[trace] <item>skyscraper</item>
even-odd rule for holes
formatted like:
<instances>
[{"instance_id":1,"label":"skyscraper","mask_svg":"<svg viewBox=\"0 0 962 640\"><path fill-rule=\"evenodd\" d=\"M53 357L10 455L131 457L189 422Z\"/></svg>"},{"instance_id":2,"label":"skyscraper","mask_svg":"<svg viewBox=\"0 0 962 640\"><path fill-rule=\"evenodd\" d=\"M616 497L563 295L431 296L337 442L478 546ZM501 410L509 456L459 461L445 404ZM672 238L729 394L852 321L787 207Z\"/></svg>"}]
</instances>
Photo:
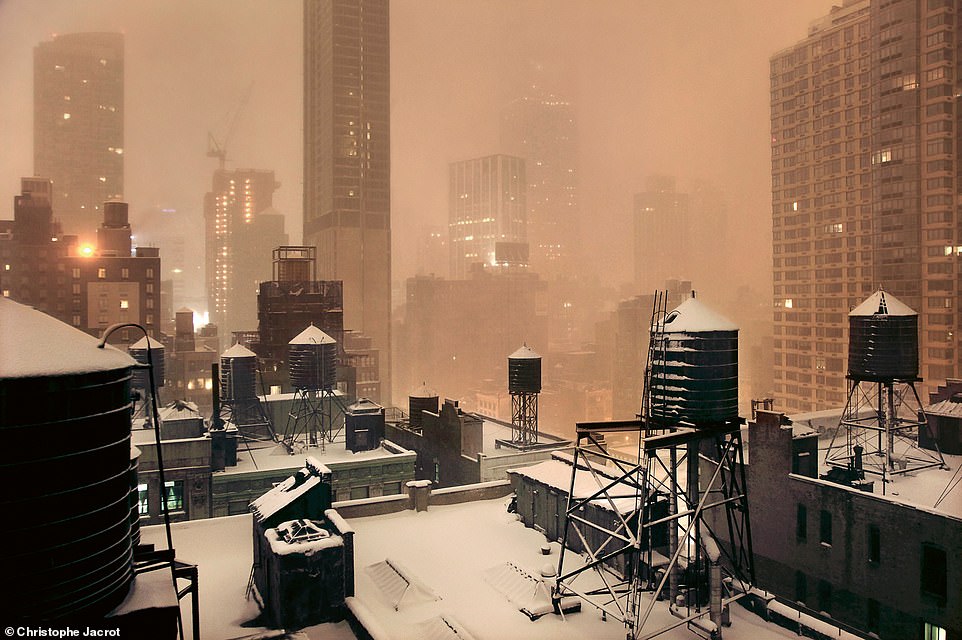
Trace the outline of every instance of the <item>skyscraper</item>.
<instances>
[{"instance_id":1,"label":"skyscraper","mask_svg":"<svg viewBox=\"0 0 962 640\"><path fill-rule=\"evenodd\" d=\"M848 1L811 25L805 39L771 57L771 91L775 395L781 409L801 411L841 406L845 400L848 311L880 285L919 312L921 374L929 388L959 374L959 261L962 251L957 204L960 196L958 142L960 110L956 104L958 53L957 3L948 0Z\"/></svg>"},{"instance_id":2,"label":"skyscraper","mask_svg":"<svg viewBox=\"0 0 962 640\"><path fill-rule=\"evenodd\" d=\"M649 291L663 286L664 282L670 278L684 275L681 271L688 268L691 261L689 253L691 245L689 211L689 194L676 192L676 178L668 176L650 176L646 182L646 190L634 196L634 227L635 283L642 291Z\"/></svg>"},{"instance_id":3,"label":"skyscraper","mask_svg":"<svg viewBox=\"0 0 962 640\"><path fill-rule=\"evenodd\" d=\"M318 278L343 281L345 329L359 330L373 338L373 346L380 350L382 404L390 397L390 329L391 289L389 6L387 0L304 0L304 243L318 247Z\"/></svg>"},{"instance_id":4,"label":"skyscraper","mask_svg":"<svg viewBox=\"0 0 962 640\"><path fill-rule=\"evenodd\" d=\"M211 322L218 325L220 336L228 342L233 331L252 330L257 327L257 293L259 282L270 280L272 271L271 250L276 246L286 244L288 238L284 233L284 218L272 208L273 194L279 186L272 171L248 169L227 170L219 169L214 172L212 191L206 194L204 206L205 215L206 267L208 306Z\"/></svg>"},{"instance_id":5,"label":"skyscraper","mask_svg":"<svg viewBox=\"0 0 962 640\"><path fill-rule=\"evenodd\" d=\"M55 36L53 40L39 44L34 51L34 173L53 180L53 215L62 222L64 233L79 235L81 242L94 242L97 227L102 219L102 206L105 201L124 197L124 39L121 33L78 33Z\"/></svg>"},{"instance_id":6,"label":"skyscraper","mask_svg":"<svg viewBox=\"0 0 962 640\"><path fill-rule=\"evenodd\" d=\"M452 279L467 279L473 265L526 264L528 260L528 249L526 231L526 192L525 163L523 159L505 155L495 155L452 163L449 169L449 223L450 271Z\"/></svg>"},{"instance_id":7,"label":"skyscraper","mask_svg":"<svg viewBox=\"0 0 962 640\"><path fill-rule=\"evenodd\" d=\"M561 275L573 275L575 267L574 257L580 238L577 185L578 173L578 149L577 128L572 106L568 101L533 85L527 95L514 101L503 110L501 118L501 146L506 152L523 158L526 165L528 234L533 270L551 279Z\"/></svg>"}]
</instances>

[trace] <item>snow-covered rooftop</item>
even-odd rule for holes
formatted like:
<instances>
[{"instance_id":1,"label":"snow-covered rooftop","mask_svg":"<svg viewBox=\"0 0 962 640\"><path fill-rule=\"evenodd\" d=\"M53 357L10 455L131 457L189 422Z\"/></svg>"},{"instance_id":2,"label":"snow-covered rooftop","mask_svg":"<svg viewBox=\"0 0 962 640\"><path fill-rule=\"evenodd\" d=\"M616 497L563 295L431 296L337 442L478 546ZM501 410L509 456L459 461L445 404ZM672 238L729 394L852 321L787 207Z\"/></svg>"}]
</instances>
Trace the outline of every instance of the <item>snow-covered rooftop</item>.
<instances>
[{"instance_id":1,"label":"snow-covered rooftop","mask_svg":"<svg viewBox=\"0 0 962 640\"><path fill-rule=\"evenodd\" d=\"M288 344L295 345L320 344L332 344L336 342L335 340L313 324L312 324L292 339Z\"/></svg>"},{"instance_id":2,"label":"snow-covered rooftop","mask_svg":"<svg viewBox=\"0 0 962 640\"><path fill-rule=\"evenodd\" d=\"M738 326L723 316L708 307L695 297L690 297L673 310L667 314L664 324L664 329L666 333L683 332L734 331L738 331Z\"/></svg>"},{"instance_id":3,"label":"snow-covered rooftop","mask_svg":"<svg viewBox=\"0 0 962 640\"><path fill-rule=\"evenodd\" d=\"M962 456L942 454L948 469L928 468L913 472L900 473L889 476L890 481L884 484L879 476L865 473L866 481L874 481L872 495L878 498L939 514L962 519L962 482L958 482L961 473L959 470L962 465ZM819 449L820 473L826 473L829 467L824 463L826 449Z\"/></svg>"},{"instance_id":4,"label":"snow-covered rooftop","mask_svg":"<svg viewBox=\"0 0 962 640\"><path fill-rule=\"evenodd\" d=\"M20 378L70 375L90 372L115 370L136 366L135 360L125 353L109 345L99 349L97 339L42 312L0 296L0 378Z\"/></svg>"},{"instance_id":5,"label":"snow-covered rooftop","mask_svg":"<svg viewBox=\"0 0 962 640\"><path fill-rule=\"evenodd\" d=\"M915 311L891 294L879 289L851 311L848 316L869 316L878 315L901 316L914 316L919 314Z\"/></svg>"},{"instance_id":6,"label":"snow-covered rooftop","mask_svg":"<svg viewBox=\"0 0 962 640\"><path fill-rule=\"evenodd\" d=\"M382 446L373 450L353 453L345 447L344 432L333 443L327 443L323 451L318 447L303 448L303 451L297 451L298 445L295 445L295 455L290 454L283 444L250 442L250 446L238 441L237 458L237 465L215 473L227 475L260 471L289 469L292 473L304 465L305 456L308 455L326 465L350 462L390 458L396 454Z\"/></svg>"},{"instance_id":7,"label":"snow-covered rooftop","mask_svg":"<svg viewBox=\"0 0 962 640\"><path fill-rule=\"evenodd\" d=\"M946 417L962 418L962 402L950 398L931 404L925 408L925 412L930 415Z\"/></svg>"},{"instance_id":8,"label":"snow-covered rooftop","mask_svg":"<svg viewBox=\"0 0 962 640\"><path fill-rule=\"evenodd\" d=\"M252 502L250 508L259 522L269 518L281 509L290 504L299 497L307 493L314 487L320 484L322 480L321 476L312 472L308 465L297 471L287 479L279 483L275 487ZM306 462L312 467L323 473L330 473L328 468L309 458Z\"/></svg>"},{"instance_id":9,"label":"snow-covered rooftop","mask_svg":"<svg viewBox=\"0 0 962 640\"><path fill-rule=\"evenodd\" d=\"M438 398L438 393L426 385L423 381L422 384L416 389L412 391L409 395L410 398Z\"/></svg>"},{"instance_id":10,"label":"snow-covered rooftop","mask_svg":"<svg viewBox=\"0 0 962 640\"><path fill-rule=\"evenodd\" d=\"M525 344L509 356L509 359L541 359L541 356Z\"/></svg>"},{"instance_id":11,"label":"snow-covered rooftop","mask_svg":"<svg viewBox=\"0 0 962 640\"><path fill-rule=\"evenodd\" d=\"M518 609L521 603L537 605L547 601L547 583L538 581L545 564L557 568L559 544L550 543L550 555L542 555L545 537L506 512L506 498L432 507L426 512L405 511L395 514L348 519L355 532L355 596L347 604L388 639L422 639L432 630L456 629L477 640L525 639L536 640L623 640L626 628L615 620L604 621L596 608L584 605L581 612L562 617L549 614L533 622ZM174 523L172 533L178 559L199 564L201 585L200 598L202 634L205 638L243 638L262 629L248 625L258 614L257 605L244 594L252 562L251 515ZM732 627L724 629L726 640L769 640L798 637L793 633L765 621L735 604L731 607ZM313 626L301 631L310 640L338 640L352 637L346 623ZM650 623L652 629L677 621L662 603L656 603ZM144 527L143 540L165 546L162 526ZM415 587L397 602L392 588L401 576ZM692 634L683 625L660 636L669 640L690 640ZM576 555L567 554L565 564L578 562ZM595 578L585 573L583 580Z\"/></svg>"},{"instance_id":12,"label":"snow-covered rooftop","mask_svg":"<svg viewBox=\"0 0 962 640\"><path fill-rule=\"evenodd\" d=\"M226 358L251 358L256 357L256 354L239 343L235 343L234 345L221 354L221 357Z\"/></svg>"},{"instance_id":13,"label":"snow-covered rooftop","mask_svg":"<svg viewBox=\"0 0 962 640\"><path fill-rule=\"evenodd\" d=\"M130 346L128 350L164 350L165 348L162 343L155 339L149 339L145 336L135 343Z\"/></svg>"}]
</instances>

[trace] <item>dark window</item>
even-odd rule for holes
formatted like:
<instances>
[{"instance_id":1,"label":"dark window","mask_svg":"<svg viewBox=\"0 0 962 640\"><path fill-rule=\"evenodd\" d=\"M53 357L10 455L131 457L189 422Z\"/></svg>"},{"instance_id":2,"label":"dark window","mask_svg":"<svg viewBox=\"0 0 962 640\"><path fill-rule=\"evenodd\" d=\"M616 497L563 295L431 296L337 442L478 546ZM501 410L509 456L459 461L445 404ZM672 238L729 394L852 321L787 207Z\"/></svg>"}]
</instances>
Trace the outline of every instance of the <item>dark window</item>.
<instances>
[{"instance_id":1,"label":"dark window","mask_svg":"<svg viewBox=\"0 0 962 640\"><path fill-rule=\"evenodd\" d=\"M871 598L867 600L867 613L866 630L872 633L878 633L879 629L879 621L880 615L879 602Z\"/></svg>"},{"instance_id":2,"label":"dark window","mask_svg":"<svg viewBox=\"0 0 962 640\"><path fill-rule=\"evenodd\" d=\"M817 595L818 601L818 609L830 615L831 613L832 590L832 586L830 582L823 580L819 580L818 585L818 591Z\"/></svg>"},{"instance_id":3,"label":"dark window","mask_svg":"<svg viewBox=\"0 0 962 640\"><path fill-rule=\"evenodd\" d=\"M383 486L383 495L396 495L401 493L401 482L386 482Z\"/></svg>"},{"instance_id":4,"label":"dark window","mask_svg":"<svg viewBox=\"0 0 962 640\"><path fill-rule=\"evenodd\" d=\"M798 541L803 542L807 540L807 506L798 503L797 508L796 533L796 537Z\"/></svg>"},{"instance_id":5,"label":"dark window","mask_svg":"<svg viewBox=\"0 0 962 640\"><path fill-rule=\"evenodd\" d=\"M830 512L822 509L820 516L820 542L824 544L831 545L832 543L832 518Z\"/></svg>"},{"instance_id":6,"label":"dark window","mask_svg":"<svg viewBox=\"0 0 962 640\"><path fill-rule=\"evenodd\" d=\"M947 562L946 553L943 549L923 543L922 548L921 579L921 593L937 598L943 604L947 594Z\"/></svg>"},{"instance_id":7,"label":"dark window","mask_svg":"<svg viewBox=\"0 0 962 640\"><path fill-rule=\"evenodd\" d=\"M870 525L868 529L868 559L870 563L874 563L876 564L880 562L880 530L878 526L874 525Z\"/></svg>"},{"instance_id":8,"label":"dark window","mask_svg":"<svg viewBox=\"0 0 962 640\"><path fill-rule=\"evenodd\" d=\"M795 576L795 598L797 602L805 603L808 597L807 580L807 576L804 572L796 571Z\"/></svg>"},{"instance_id":9,"label":"dark window","mask_svg":"<svg viewBox=\"0 0 962 640\"><path fill-rule=\"evenodd\" d=\"M352 487L350 490L350 499L354 500L359 499L368 498L370 494L368 486L362 486L360 487Z\"/></svg>"}]
</instances>

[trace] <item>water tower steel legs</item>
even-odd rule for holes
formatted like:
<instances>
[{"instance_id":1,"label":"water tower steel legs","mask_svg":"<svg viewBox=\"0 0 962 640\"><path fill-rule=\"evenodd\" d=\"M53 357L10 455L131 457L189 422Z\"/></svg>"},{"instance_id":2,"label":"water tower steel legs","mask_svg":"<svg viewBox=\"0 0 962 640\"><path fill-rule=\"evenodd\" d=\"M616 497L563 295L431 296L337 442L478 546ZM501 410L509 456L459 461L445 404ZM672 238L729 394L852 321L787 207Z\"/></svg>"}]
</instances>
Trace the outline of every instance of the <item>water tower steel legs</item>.
<instances>
[{"instance_id":1,"label":"water tower steel legs","mask_svg":"<svg viewBox=\"0 0 962 640\"><path fill-rule=\"evenodd\" d=\"M521 446L527 446L538 442L538 393L533 393L511 392L512 404L512 438L515 443Z\"/></svg>"},{"instance_id":2,"label":"water tower steel legs","mask_svg":"<svg viewBox=\"0 0 962 640\"><path fill-rule=\"evenodd\" d=\"M318 447L324 452L327 443L333 443L343 427L343 420L336 422L335 405L342 418L346 409L333 390L318 390L296 389L284 434L281 441L290 454L295 453L295 445L300 444L306 447Z\"/></svg>"},{"instance_id":3,"label":"water tower steel legs","mask_svg":"<svg viewBox=\"0 0 962 640\"><path fill-rule=\"evenodd\" d=\"M945 467L944 459L936 443L934 451L918 447L920 433L928 433L928 422L914 382L897 380L867 381L850 378L848 398L838 427L827 450L825 461L827 465L849 470L854 480L863 480L866 473L879 476L884 484L890 481L890 476L912 472L932 467Z\"/></svg>"},{"instance_id":4,"label":"water tower steel legs","mask_svg":"<svg viewBox=\"0 0 962 640\"><path fill-rule=\"evenodd\" d=\"M754 569L740 427L737 423L715 431L683 428L645 432L640 421L580 424L578 428L557 579L552 595L556 610L560 610L563 597L576 596L625 624L630 639L649 638L709 614L709 608L687 598L688 611L674 610L678 619L666 627L654 629L647 625L655 602L669 585L669 594L678 594L683 551L689 566L699 558L706 539L712 539L733 574L746 584L754 583ZM640 437L638 461L631 463L607 451L604 434L633 432ZM652 534L661 525L669 529L669 558L667 566L655 567ZM717 538L706 516L709 509L725 508L729 537L727 542ZM686 461L689 469L703 463L709 479L701 492L696 485L688 488L686 479L697 477L697 470L684 475L678 466ZM576 474L589 474L597 490L587 496L574 496ZM653 509L664 497L681 496L684 508L668 507L667 516L658 518ZM613 513L607 524L591 517L600 507ZM584 562L571 562L570 552L579 552L587 557ZM698 454L702 443L714 444L709 455ZM586 573L593 576L595 583L579 584L577 580ZM678 448L688 452L678 459ZM740 596L725 598L724 605Z\"/></svg>"}]
</instances>

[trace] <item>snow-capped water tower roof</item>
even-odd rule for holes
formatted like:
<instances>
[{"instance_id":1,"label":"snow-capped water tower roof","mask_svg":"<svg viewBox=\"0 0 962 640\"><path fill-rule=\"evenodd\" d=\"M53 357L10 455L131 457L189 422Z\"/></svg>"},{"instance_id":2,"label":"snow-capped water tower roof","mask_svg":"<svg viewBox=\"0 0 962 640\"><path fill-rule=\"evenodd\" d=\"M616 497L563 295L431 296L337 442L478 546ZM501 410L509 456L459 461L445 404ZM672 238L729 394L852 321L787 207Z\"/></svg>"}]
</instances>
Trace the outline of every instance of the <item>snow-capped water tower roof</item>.
<instances>
[{"instance_id":1,"label":"snow-capped water tower roof","mask_svg":"<svg viewBox=\"0 0 962 640\"><path fill-rule=\"evenodd\" d=\"M108 371L132 367L138 364L129 355L109 345L101 349L97 339L44 313L0 296L0 378L16 378L70 375L99 371Z\"/></svg>"},{"instance_id":2,"label":"snow-capped water tower roof","mask_svg":"<svg viewBox=\"0 0 962 640\"><path fill-rule=\"evenodd\" d=\"M164 345L156 339L152 339L150 340L145 336L128 348L132 350L144 350L148 349L155 350L160 350L165 349Z\"/></svg>"},{"instance_id":3,"label":"snow-capped water tower roof","mask_svg":"<svg viewBox=\"0 0 962 640\"><path fill-rule=\"evenodd\" d=\"M697 332L720 331L737 331L738 327L728 319L709 308L693 296L668 313L665 320L665 332Z\"/></svg>"},{"instance_id":4,"label":"snow-capped water tower roof","mask_svg":"<svg viewBox=\"0 0 962 640\"><path fill-rule=\"evenodd\" d=\"M420 386L414 390L409 394L409 397L414 398L438 398L438 393L426 385L423 381Z\"/></svg>"},{"instance_id":5,"label":"snow-capped water tower roof","mask_svg":"<svg viewBox=\"0 0 962 640\"><path fill-rule=\"evenodd\" d=\"M312 324L307 328L291 340L288 344L295 345L320 344L332 344L336 342L334 339Z\"/></svg>"},{"instance_id":6,"label":"snow-capped water tower roof","mask_svg":"<svg viewBox=\"0 0 962 640\"><path fill-rule=\"evenodd\" d=\"M539 359L542 357L532 349L525 344L520 348L509 356L509 359Z\"/></svg>"},{"instance_id":7,"label":"snow-capped water tower roof","mask_svg":"<svg viewBox=\"0 0 962 640\"><path fill-rule=\"evenodd\" d=\"M220 356L226 358L245 358L256 357L256 354L239 343L236 343Z\"/></svg>"},{"instance_id":8,"label":"snow-capped water tower roof","mask_svg":"<svg viewBox=\"0 0 962 640\"><path fill-rule=\"evenodd\" d=\"M851 311L848 316L869 316L878 315L901 316L914 316L919 314L915 311L891 294L879 289Z\"/></svg>"}]
</instances>

